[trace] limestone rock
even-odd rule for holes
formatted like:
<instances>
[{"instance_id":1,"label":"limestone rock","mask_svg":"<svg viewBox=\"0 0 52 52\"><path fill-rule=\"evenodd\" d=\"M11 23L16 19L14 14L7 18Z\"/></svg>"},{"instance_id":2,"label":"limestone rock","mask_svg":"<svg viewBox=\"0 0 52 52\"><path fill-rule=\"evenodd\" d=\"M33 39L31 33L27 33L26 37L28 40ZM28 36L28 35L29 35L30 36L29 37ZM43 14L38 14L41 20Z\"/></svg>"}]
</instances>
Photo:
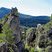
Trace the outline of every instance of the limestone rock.
<instances>
[{"instance_id":1,"label":"limestone rock","mask_svg":"<svg viewBox=\"0 0 52 52\"><path fill-rule=\"evenodd\" d=\"M21 41L20 34L21 33L20 30L20 23L18 15L18 11L17 8L12 8L11 13L10 15L7 23L9 24L12 31L13 31L13 35L15 38L14 39L15 43L17 43Z\"/></svg>"}]
</instances>

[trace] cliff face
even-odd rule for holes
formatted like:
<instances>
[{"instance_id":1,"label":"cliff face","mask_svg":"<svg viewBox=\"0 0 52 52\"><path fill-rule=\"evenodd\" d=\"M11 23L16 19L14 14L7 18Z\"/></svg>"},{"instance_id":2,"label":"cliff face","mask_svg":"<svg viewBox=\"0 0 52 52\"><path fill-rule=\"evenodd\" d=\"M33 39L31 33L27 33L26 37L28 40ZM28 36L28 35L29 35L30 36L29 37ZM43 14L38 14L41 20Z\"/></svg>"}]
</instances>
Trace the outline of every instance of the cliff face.
<instances>
[{"instance_id":1,"label":"cliff face","mask_svg":"<svg viewBox=\"0 0 52 52\"><path fill-rule=\"evenodd\" d=\"M21 52L22 49L24 48L22 48L23 47L23 43L21 42L21 37L20 36L21 35L21 31L20 31L20 21L19 21L19 18L17 14L18 14L18 11L17 8L12 8L11 11L9 15L8 14L6 19L3 19L4 20L2 24L3 24L3 28L4 28L4 25L6 27L4 31L5 33L4 33L6 35L6 37L4 37L6 41L7 40L7 42L4 41L4 44L1 43L0 45L2 46L0 46L0 52L10 52L10 50L8 51L8 49L10 49L10 48L8 48L8 47L12 47L13 51L12 52L14 51L14 52ZM8 42L8 40L11 41L13 40L13 42L12 43ZM9 30L8 32L6 33L7 30ZM8 26L9 28L7 28ZM7 35L7 33L9 34ZM9 37L7 38L7 36ZM12 38L12 40L10 38ZM9 30L9 29L11 29ZM12 31L12 33L11 32ZM12 35L10 36L10 35ZM13 36L11 37L11 36ZM7 24L7 25L6 24ZM5 25L6 25L6 26ZM1 29L1 28L0 29ZM5 30L6 30L6 31ZM11 30L11 31L10 31ZM9 31L10 31L10 32ZM11 34L10 34L11 33ZM8 35L9 35L9 36ZM8 40L7 40L8 39ZM14 43L13 42L14 42ZM7 47L7 48L6 48Z\"/></svg>"},{"instance_id":2,"label":"cliff face","mask_svg":"<svg viewBox=\"0 0 52 52\"><path fill-rule=\"evenodd\" d=\"M47 32L47 29L45 30L44 26L41 25L40 23L39 25L38 24L36 28L31 28L30 30L29 28L25 28L23 27L22 30L20 30L20 21L19 21L19 16L17 15L18 14L18 12L16 8L13 8L11 9L11 13L9 14L8 18L5 20L5 22L4 22L4 26L6 22L7 22L8 25L9 25L9 28L6 28L6 31L9 30L9 28L13 31L13 34L12 35L14 36L14 39L13 40L15 42L14 45L11 45L9 44L9 46L8 45L7 43L4 43L4 45L2 43L0 47L0 52L1 52L2 49L2 52L9 52L5 50L8 50L8 48L5 48L11 46L14 49L14 52L18 52L18 50L20 50L22 48L23 49L22 47L24 46L24 44L26 44L26 43L29 44L30 47L33 47L36 48L34 50L37 48L38 49L40 48L40 49L43 49L44 50L44 52L47 52L45 51L46 48L48 50L48 52L52 52L52 28ZM24 41L24 44L22 45L22 42L20 42L21 40ZM23 37L21 36L21 31L23 36L24 35ZM31 24L32 17L31 20L29 19ZM24 24L26 23L23 20ZM2 30L0 26L0 30ZM9 41L10 41L10 37L9 37ZM24 30L24 32L22 30ZM21 39L21 37L23 38ZM27 37L26 36L27 35ZM25 41L25 40L27 40ZM19 52L21 52L19 51ZM28 18L27 18L28 19ZM28 22L28 21L27 21ZM28 23L29 24L29 23ZM52 26L52 25L51 25ZM24 29L23 29L24 28ZM9 33L10 33L10 32ZM7 37L6 37L7 38ZM25 52L25 51L24 51ZM42 51L43 52L43 51Z\"/></svg>"},{"instance_id":3,"label":"cliff face","mask_svg":"<svg viewBox=\"0 0 52 52\"><path fill-rule=\"evenodd\" d=\"M12 8L10 16L8 17L9 19L8 20L8 24L9 24L11 29L13 32L13 34L15 38L14 40L16 44L17 43L20 42L20 38L21 40L20 35L20 29L19 25L20 23L18 15L16 15L17 13L18 12L16 8Z\"/></svg>"}]
</instances>

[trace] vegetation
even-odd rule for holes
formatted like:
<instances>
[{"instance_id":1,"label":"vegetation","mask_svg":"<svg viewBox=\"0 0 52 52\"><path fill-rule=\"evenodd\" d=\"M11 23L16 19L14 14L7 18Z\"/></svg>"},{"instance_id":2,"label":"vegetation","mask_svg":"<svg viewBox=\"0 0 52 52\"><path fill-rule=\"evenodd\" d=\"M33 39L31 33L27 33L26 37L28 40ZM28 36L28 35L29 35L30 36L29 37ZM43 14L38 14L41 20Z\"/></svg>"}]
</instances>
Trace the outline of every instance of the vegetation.
<instances>
[{"instance_id":1,"label":"vegetation","mask_svg":"<svg viewBox=\"0 0 52 52\"><path fill-rule=\"evenodd\" d=\"M52 14L50 18L51 19L50 22L47 23L47 24L41 26L41 28L38 29L37 27L28 28L28 29L25 28L23 29L24 30L24 34L21 34L25 36L22 36L22 40L25 40L23 42L25 46L24 47L25 50L27 51L28 50L29 52L43 52L44 51L44 52L51 52L49 51L50 50L50 47L52 49L51 45L52 45L52 41L50 39L48 40L49 37L47 37L47 34L48 34L49 30L52 28ZM3 30L2 30L2 33L0 33L0 43L4 42L7 43L11 45L14 44L14 41L13 40L14 40L14 36L12 36L12 33L13 33L8 24L6 23L2 27ZM32 42L28 43L27 38L28 36L30 36L30 33L32 36L33 34L31 34L31 32L33 32L33 29L35 30L34 35L36 34L36 36L35 39ZM3 21L6 20L6 19L8 16L5 17L5 18L0 20L0 23L3 24ZM9 47L10 52L13 52L13 50L12 47ZM47 46L42 48L41 47L39 47L39 44L41 42L41 44L42 46ZM44 36L46 37L44 40ZM42 41L44 44L42 45ZM44 35L42 36L42 35ZM24 38L25 37L25 38ZM41 38L42 38L42 39ZM38 39L39 39L39 40ZM41 40L40 40L41 39ZM44 41L44 42L43 41Z\"/></svg>"}]
</instances>

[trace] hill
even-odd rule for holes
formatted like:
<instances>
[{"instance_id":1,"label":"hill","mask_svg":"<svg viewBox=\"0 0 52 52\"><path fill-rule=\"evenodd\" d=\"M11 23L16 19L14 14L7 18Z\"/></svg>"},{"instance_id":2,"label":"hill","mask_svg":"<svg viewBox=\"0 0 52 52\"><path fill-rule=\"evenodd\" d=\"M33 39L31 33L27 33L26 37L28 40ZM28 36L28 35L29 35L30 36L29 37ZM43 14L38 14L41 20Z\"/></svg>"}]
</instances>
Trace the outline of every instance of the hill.
<instances>
[{"instance_id":1,"label":"hill","mask_svg":"<svg viewBox=\"0 0 52 52\"><path fill-rule=\"evenodd\" d=\"M20 23L20 25L25 26L33 27L40 23L41 24L45 24L50 21L50 20L49 16L34 16L23 14L19 13ZM10 13L11 9L6 8L2 7L1 9L0 7L0 19L4 17L6 15Z\"/></svg>"}]
</instances>

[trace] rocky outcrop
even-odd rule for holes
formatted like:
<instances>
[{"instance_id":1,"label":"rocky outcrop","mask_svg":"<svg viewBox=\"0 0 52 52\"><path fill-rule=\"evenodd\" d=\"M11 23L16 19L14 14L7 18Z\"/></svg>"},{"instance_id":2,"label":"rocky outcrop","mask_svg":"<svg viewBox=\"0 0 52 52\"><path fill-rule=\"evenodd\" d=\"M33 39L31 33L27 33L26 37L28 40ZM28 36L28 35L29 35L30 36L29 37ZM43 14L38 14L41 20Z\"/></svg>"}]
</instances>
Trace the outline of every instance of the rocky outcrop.
<instances>
[{"instance_id":1,"label":"rocky outcrop","mask_svg":"<svg viewBox=\"0 0 52 52\"><path fill-rule=\"evenodd\" d=\"M12 8L10 16L7 18L9 18L8 21L7 21L10 26L10 27L13 32L13 36L15 37L14 40L16 44L21 41L20 34L20 27L19 23L20 25L19 19L18 15L17 17L18 12L17 8Z\"/></svg>"},{"instance_id":2,"label":"rocky outcrop","mask_svg":"<svg viewBox=\"0 0 52 52\"><path fill-rule=\"evenodd\" d=\"M14 52L22 52L22 49L23 49L23 42L21 42L21 36L20 35L21 35L21 31L20 31L20 21L19 21L18 11L16 7L11 9L11 12L7 18L7 20L5 20L3 24L7 23L12 31L14 33L12 34L14 38L13 38L14 44L13 45L6 42L6 44L4 44L4 46L2 45L2 46L0 46L1 49L0 52L10 52L10 50L9 50L10 48L9 47L11 47L13 49ZM0 23L0 33L2 31L2 27ZM7 49L4 51L5 48ZM10 32L9 33L10 33ZM10 40L9 40L10 41ZM7 45L6 45L7 44ZM6 47L7 47L7 48ZM3 50L3 51L2 50Z\"/></svg>"},{"instance_id":3,"label":"rocky outcrop","mask_svg":"<svg viewBox=\"0 0 52 52\"><path fill-rule=\"evenodd\" d=\"M35 30L33 28L32 31L28 33L27 40L28 43L33 42L36 38Z\"/></svg>"},{"instance_id":4,"label":"rocky outcrop","mask_svg":"<svg viewBox=\"0 0 52 52\"><path fill-rule=\"evenodd\" d=\"M2 28L2 24L0 24L0 32L1 34L3 29Z\"/></svg>"},{"instance_id":5,"label":"rocky outcrop","mask_svg":"<svg viewBox=\"0 0 52 52\"><path fill-rule=\"evenodd\" d=\"M27 44L29 42L30 46L32 46L30 43L32 43L34 41L33 45L34 44L36 45L34 46L35 48L39 49L39 48L42 49L42 51L43 52L43 51L46 52L47 49L47 52L52 52L52 27L48 32L46 31L45 30L43 26L39 24L34 32L33 28L31 32L30 31L27 37ZM50 48L50 46L51 46L51 47ZM37 48L37 47L38 47L38 48Z\"/></svg>"}]
</instances>

